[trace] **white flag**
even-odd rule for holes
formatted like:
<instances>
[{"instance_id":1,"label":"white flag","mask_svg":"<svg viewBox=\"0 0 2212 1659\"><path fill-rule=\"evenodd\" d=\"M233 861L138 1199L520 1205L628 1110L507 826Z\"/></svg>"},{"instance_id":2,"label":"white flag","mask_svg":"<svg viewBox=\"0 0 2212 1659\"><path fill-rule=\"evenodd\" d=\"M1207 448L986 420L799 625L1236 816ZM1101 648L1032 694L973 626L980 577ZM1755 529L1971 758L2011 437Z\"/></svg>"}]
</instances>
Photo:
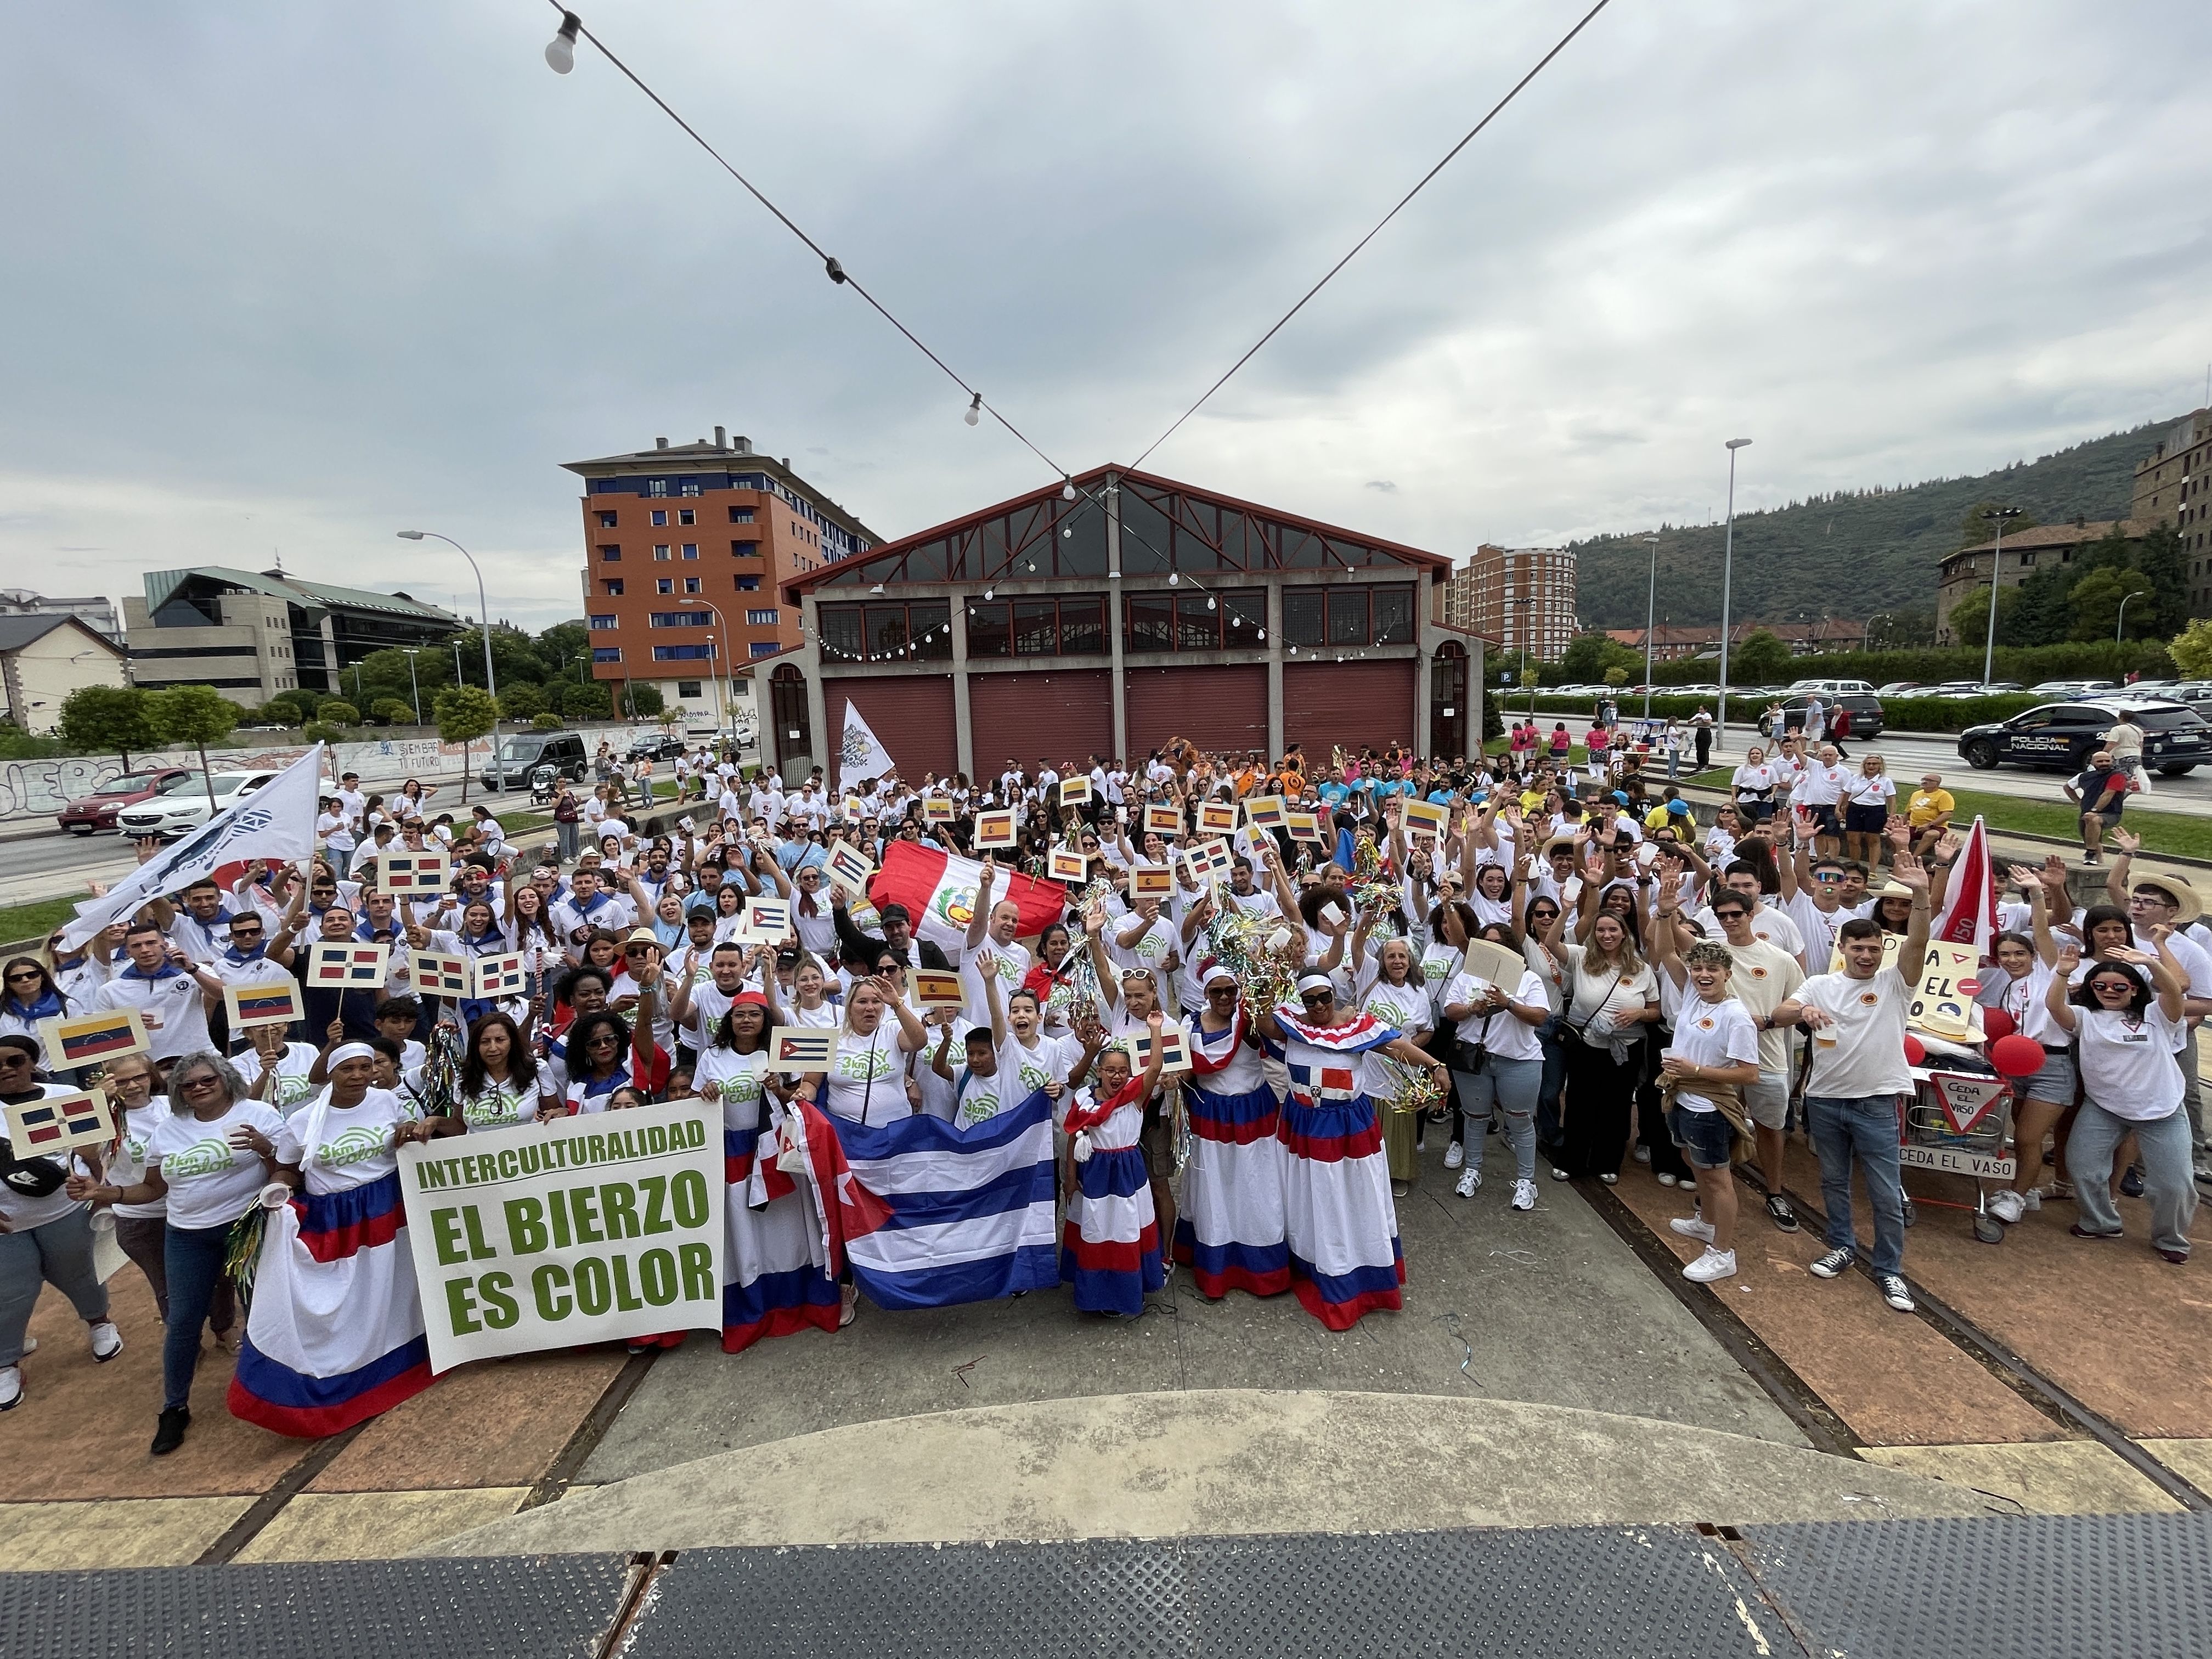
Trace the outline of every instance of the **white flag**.
<instances>
[{"instance_id":1,"label":"white flag","mask_svg":"<svg viewBox=\"0 0 2212 1659\"><path fill-rule=\"evenodd\" d=\"M880 778L896 770L895 764L864 719L855 703L848 701L839 754L838 786L850 789L861 780Z\"/></svg>"},{"instance_id":2,"label":"white flag","mask_svg":"<svg viewBox=\"0 0 2212 1659\"><path fill-rule=\"evenodd\" d=\"M273 862L309 857L313 852L325 749L319 743L260 789L241 799L137 869L102 896L79 906L76 918L62 929L64 945L72 950L114 921L129 917L151 899L173 892L228 864L262 858Z\"/></svg>"}]
</instances>

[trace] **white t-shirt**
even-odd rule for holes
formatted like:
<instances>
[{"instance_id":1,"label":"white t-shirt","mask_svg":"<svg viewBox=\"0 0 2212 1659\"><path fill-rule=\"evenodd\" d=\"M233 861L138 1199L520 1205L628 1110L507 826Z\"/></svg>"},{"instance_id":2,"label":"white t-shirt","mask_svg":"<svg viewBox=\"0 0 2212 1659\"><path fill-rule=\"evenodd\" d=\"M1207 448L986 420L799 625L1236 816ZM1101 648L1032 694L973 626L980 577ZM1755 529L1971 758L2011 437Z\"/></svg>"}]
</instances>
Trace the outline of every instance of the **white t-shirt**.
<instances>
[{"instance_id":1,"label":"white t-shirt","mask_svg":"<svg viewBox=\"0 0 2212 1659\"><path fill-rule=\"evenodd\" d=\"M347 1190L374 1182L397 1168L395 1128L414 1117L398 1092L372 1088L351 1108L331 1105L328 1088L286 1121L275 1143L279 1162L299 1164L312 1192L320 1194Z\"/></svg>"},{"instance_id":2,"label":"white t-shirt","mask_svg":"<svg viewBox=\"0 0 2212 1659\"><path fill-rule=\"evenodd\" d=\"M988 1078L975 1076L958 1054L947 1057L955 1074L956 1093L952 1121L962 1128L984 1122L1026 1099L1030 1091L1024 1087L1015 1040L1009 1036L1007 1042L996 1051L996 1073Z\"/></svg>"},{"instance_id":3,"label":"white t-shirt","mask_svg":"<svg viewBox=\"0 0 2212 1659\"><path fill-rule=\"evenodd\" d=\"M2139 1017L2102 1009L2077 1009L2076 1052L2086 1096L2094 1103L2116 1117L2139 1122L2161 1120L2180 1109L2184 1092L2184 1077L2173 1056L2178 1029L2154 1000Z\"/></svg>"},{"instance_id":4,"label":"white t-shirt","mask_svg":"<svg viewBox=\"0 0 2212 1659\"><path fill-rule=\"evenodd\" d=\"M1508 1060L1540 1059L1542 1051L1536 1030L1508 1011L1500 1010L1492 1013L1477 1012L1457 1024L1459 1038L1469 1043L1480 1042L1492 1055ZM1477 1006L1488 982L1461 972L1450 980L1441 1000L1445 1006ZM1512 1000L1527 1007L1546 1005L1543 981L1532 971L1524 971L1510 994Z\"/></svg>"},{"instance_id":5,"label":"white t-shirt","mask_svg":"<svg viewBox=\"0 0 2212 1659\"><path fill-rule=\"evenodd\" d=\"M1895 783L1886 773L1869 775L1862 772L1851 776L1844 788L1844 799L1848 805L1861 807L1885 805L1894 800L1897 793Z\"/></svg>"},{"instance_id":6,"label":"white t-shirt","mask_svg":"<svg viewBox=\"0 0 2212 1659\"><path fill-rule=\"evenodd\" d=\"M259 1157L246 1149L228 1144L232 1130L252 1127L275 1144L285 1126L276 1109L257 1100L236 1101L220 1119L204 1122L187 1112L173 1114L155 1128L144 1150L148 1169L159 1169L167 1186L167 1214L170 1224L184 1230L201 1230L228 1224L244 1214L269 1178Z\"/></svg>"},{"instance_id":7,"label":"white t-shirt","mask_svg":"<svg viewBox=\"0 0 2212 1659\"><path fill-rule=\"evenodd\" d=\"M210 1048L204 994L196 978L182 970L150 978L141 977L135 969L124 969L93 994L87 1012L106 1012L137 1008L148 1018L149 1053L157 1059L171 1060Z\"/></svg>"},{"instance_id":8,"label":"white t-shirt","mask_svg":"<svg viewBox=\"0 0 2212 1659\"><path fill-rule=\"evenodd\" d=\"M1798 993L1805 979L1798 960L1765 941L1757 941L1747 947L1728 946L1733 959L1729 994L1753 1020L1771 1016L1777 1008ZM1791 1030L1784 1029L1760 1031L1759 1061L1762 1073L1787 1075L1790 1069ZM1683 1011L1687 1012L1695 994L1693 990L1684 998Z\"/></svg>"},{"instance_id":9,"label":"white t-shirt","mask_svg":"<svg viewBox=\"0 0 2212 1659\"><path fill-rule=\"evenodd\" d=\"M1907 1013L1913 990L1896 969L1885 968L1863 981L1842 973L1817 975L1806 980L1797 994L1802 1006L1820 1008L1834 1017L1834 1025L1813 1034L1811 1068L1806 1087L1807 1095L1838 1097L1870 1097L1903 1094L1914 1087L1904 1050Z\"/></svg>"},{"instance_id":10,"label":"white t-shirt","mask_svg":"<svg viewBox=\"0 0 2212 1659\"><path fill-rule=\"evenodd\" d=\"M1656 986L1651 969L1645 964L1632 973L1616 975L1613 969L1586 971L1583 966L1588 947L1566 942L1559 948L1573 973L1571 1000L1567 1013L1568 1023L1582 1030L1583 1042L1594 1047L1608 1047L1616 1036L1633 1041L1642 1036L1644 1026L1630 1016L1639 1016L1647 1000L1656 1000Z\"/></svg>"},{"instance_id":11,"label":"white t-shirt","mask_svg":"<svg viewBox=\"0 0 2212 1659\"><path fill-rule=\"evenodd\" d=\"M266 1098L286 1116L319 1092L319 1087L307 1080L319 1054L317 1048L304 1042L288 1042L276 1066L276 1078ZM258 1086L264 1067L258 1050L249 1048L231 1057L231 1062L251 1091Z\"/></svg>"},{"instance_id":12,"label":"white t-shirt","mask_svg":"<svg viewBox=\"0 0 2212 1659\"><path fill-rule=\"evenodd\" d=\"M503 1084L487 1078L482 1091L460 1098L459 1115L470 1133L512 1127L535 1121L541 1097L562 1093L549 1066L540 1061L532 1068L513 1067L509 1079Z\"/></svg>"},{"instance_id":13,"label":"white t-shirt","mask_svg":"<svg viewBox=\"0 0 2212 1659\"><path fill-rule=\"evenodd\" d=\"M1716 1004L1694 994L1686 997L1676 1014L1674 1036L1665 1053L1701 1066L1719 1067L1761 1063L1761 1036L1741 1000L1730 994ZM1673 1103L1690 1111L1711 1113L1718 1109L1708 1096L1696 1092L1697 1085L1688 1084L1674 1091Z\"/></svg>"},{"instance_id":14,"label":"white t-shirt","mask_svg":"<svg viewBox=\"0 0 2212 1659\"><path fill-rule=\"evenodd\" d=\"M825 1075L819 1104L830 1115L878 1123L908 1115L909 1107L902 1080L905 1056L900 1047L901 1031L895 1020L888 1015L874 1033L865 1036L849 1032L842 1033L831 1064Z\"/></svg>"},{"instance_id":15,"label":"white t-shirt","mask_svg":"<svg viewBox=\"0 0 2212 1659\"><path fill-rule=\"evenodd\" d=\"M981 946L971 948L963 944L960 954L960 974L966 999L963 1011L973 1022L988 1023L990 1015L981 974L976 964L979 955L987 950L994 957L1000 1007L1003 1012L1012 993L1022 986L1032 960L1030 950L1015 941L1001 945L987 939Z\"/></svg>"}]
</instances>

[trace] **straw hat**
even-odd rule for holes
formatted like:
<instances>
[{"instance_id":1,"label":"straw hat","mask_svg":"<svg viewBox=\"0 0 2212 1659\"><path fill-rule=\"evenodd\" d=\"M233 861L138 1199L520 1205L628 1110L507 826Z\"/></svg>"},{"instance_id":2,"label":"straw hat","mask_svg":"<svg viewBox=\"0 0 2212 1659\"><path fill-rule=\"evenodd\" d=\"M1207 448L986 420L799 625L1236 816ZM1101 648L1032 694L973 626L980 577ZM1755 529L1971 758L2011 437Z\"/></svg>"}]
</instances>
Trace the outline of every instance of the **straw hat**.
<instances>
[{"instance_id":1,"label":"straw hat","mask_svg":"<svg viewBox=\"0 0 2212 1659\"><path fill-rule=\"evenodd\" d=\"M2152 886L2166 892L2173 898L2179 908L2172 925L2178 929L2186 927L2200 919L2203 914L2203 902L2187 878L2170 872L2136 870L2130 872L2130 889Z\"/></svg>"}]
</instances>

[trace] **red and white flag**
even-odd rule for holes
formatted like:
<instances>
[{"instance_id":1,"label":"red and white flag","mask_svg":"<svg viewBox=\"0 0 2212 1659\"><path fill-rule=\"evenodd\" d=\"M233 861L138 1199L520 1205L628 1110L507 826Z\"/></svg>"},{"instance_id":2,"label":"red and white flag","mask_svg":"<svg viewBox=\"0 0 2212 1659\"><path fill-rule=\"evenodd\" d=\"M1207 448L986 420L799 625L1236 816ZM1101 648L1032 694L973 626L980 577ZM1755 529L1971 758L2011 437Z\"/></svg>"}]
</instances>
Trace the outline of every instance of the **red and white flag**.
<instances>
[{"instance_id":1,"label":"red and white flag","mask_svg":"<svg viewBox=\"0 0 2212 1659\"><path fill-rule=\"evenodd\" d=\"M948 950L957 949L966 939L982 875L982 864L922 844L894 840L886 849L884 863L869 884L869 897L878 912L890 902L904 905L912 918L915 934ZM1066 886L1001 869L994 881L993 901L1012 899L1020 908L1019 936L1032 936L1064 916L1069 900Z\"/></svg>"},{"instance_id":2,"label":"red and white flag","mask_svg":"<svg viewBox=\"0 0 2212 1659\"><path fill-rule=\"evenodd\" d=\"M1989 956L1996 928L1996 886L1984 821L1978 815L1957 859L1952 867L1942 908L1931 927L1930 940L1972 947L1981 958Z\"/></svg>"}]
</instances>

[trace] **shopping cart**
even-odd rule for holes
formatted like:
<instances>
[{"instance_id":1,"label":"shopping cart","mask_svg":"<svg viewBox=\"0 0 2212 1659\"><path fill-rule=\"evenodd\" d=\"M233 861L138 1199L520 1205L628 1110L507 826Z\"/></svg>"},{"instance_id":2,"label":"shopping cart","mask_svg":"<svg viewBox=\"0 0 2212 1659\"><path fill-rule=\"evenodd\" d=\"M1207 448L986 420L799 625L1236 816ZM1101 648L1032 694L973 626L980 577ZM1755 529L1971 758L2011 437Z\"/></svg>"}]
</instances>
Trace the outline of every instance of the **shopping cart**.
<instances>
[{"instance_id":1,"label":"shopping cart","mask_svg":"<svg viewBox=\"0 0 2212 1659\"><path fill-rule=\"evenodd\" d=\"M1985 1243L2001 1243L2005 1230L1987 1211L1987 1182L2011 1182L2017 1170L2016 1158L2005 1154L2005 1142L2010 1132L2014 1097L2011 1084L1972 1048L1943 1042L1923 1042L1928 1052L1923 1063L1911 1067L1916 1085L1911 1096L1899 1097L1900 1160L1906 1170L1923 1169L1972 1178L1976 1187L1973 1204L1930 1198L1917 1201L1972 1211L1974 1237ZM1904 1198L1905 1222L1909 1227L1916 1220L1916 1201L1908 1192Z\"/></svg>"}]
</instances>

